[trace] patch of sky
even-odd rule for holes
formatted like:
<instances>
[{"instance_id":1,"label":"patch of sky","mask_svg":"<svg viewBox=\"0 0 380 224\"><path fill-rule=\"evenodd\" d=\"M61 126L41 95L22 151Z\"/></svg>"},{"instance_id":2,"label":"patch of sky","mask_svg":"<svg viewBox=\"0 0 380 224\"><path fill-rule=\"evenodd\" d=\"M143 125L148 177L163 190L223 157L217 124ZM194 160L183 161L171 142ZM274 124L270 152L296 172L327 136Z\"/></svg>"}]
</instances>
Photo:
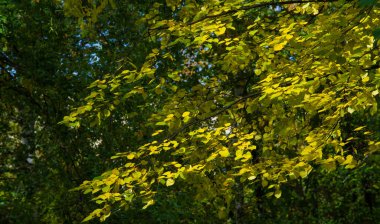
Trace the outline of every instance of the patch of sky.
<instances>
[{"instance_id":1,"label":"patch of sky","mask_svg":"<svg viewBox=\"0 0 380 224\"><path fill-rule=\"evenodd\" d=\"M98 50L102 50L102 45L100 43L96 42L97 43L89 43L85 44L85 46L83 47L88 48L94 48Z\"/></svg>"},{"instance_id":2,"label":"patch of sky","mask_svg":"<svg viewBox=\"0 0 380 224\"><path fill-rule=\"evenodd\" d=\"M105 30L101 32L103 36L108 36L109 35L109 31L107 30Z\"/></svg>"},{"instance_id":3,"label":"patch of sky","mask_svg":"<svg viewBox=\"0 0 380 224\"><path fill-rule=\"evenodd\" d=\"M91 65L98 62L100 59L96 54L97 53L94 53L90 54L89 64Z\"/></svg>"},{"instance_id":4,"label":"patch of sky","mask_svg":"<svg viewBox=\"0 0 380 224\"><path fill-rule=\"evenodd\" d=\"M278 5L274 8L275 13L276 12L281 12L282 11L282 7Z\"/></svg>"},{"instance_id":5,"label":"patch of sky","mask_svg":"<svg viewBox=\"0 0 380 224\"><path fill-rule=\"evenodd\" d=\"M278 5L274 7L273 6L269 6L269 9L274 10L276 12L281 12L283 8L279 5Z\"/></svg>"},{"instance_id":6,"label":"patch of sky","mask_svg":"<svg viewBox=\"0 0 380 224\"><path fill-rule=\"evenodd\" d=\"M9 74L13 77L15 77L17 72L15 69L16 68L12 68L9 70Z\"/></svg>"},{"instance_id":7,"label":"patch of sky","mask_svg":"<svg viewBox=\"0 0 380 224\"><path fill-rule=\"evenodd\" d=\"M84 48L82 49L87 49L94 48L98 50L102 50L103 47L101 43L100 42L86 43L84 45L84 40L80 39L82 40L79 40L77 44L78 46Z\"/></svg>"},{"instance_id":8,"label":"patch of sky","mask_svg":"<svg viewBox=\"0 0 380 224\"><path fill-rule=\"evenodd\" d=\"M110 38L109 37L108 42L112 42L113 43L117 42L117 39L115 38Z\"/></svg>"},{"instance_id":9,"label":"patch of sky","mask_svg":"<svg viewBox=\"0 0 380 224\"><path fill-rule=\"evenodd\" d=\"M199 80L198 78L199 83L203 86L206 86L208 80L209 81L210 80L210 76L206 75L202 76Z\"/></svg>"}]
</instances>

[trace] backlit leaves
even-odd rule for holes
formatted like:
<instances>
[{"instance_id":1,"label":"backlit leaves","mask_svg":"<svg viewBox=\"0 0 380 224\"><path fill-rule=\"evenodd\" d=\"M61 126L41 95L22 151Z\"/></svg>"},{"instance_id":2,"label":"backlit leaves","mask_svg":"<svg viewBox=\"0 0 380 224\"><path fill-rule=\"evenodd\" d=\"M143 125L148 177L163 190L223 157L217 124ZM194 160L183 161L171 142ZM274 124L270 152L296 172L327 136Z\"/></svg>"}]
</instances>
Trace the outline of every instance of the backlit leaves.
<instances>
[{"instance_id":1,"label":"backlit leaves","mask_svg":"<svg viewBox=\"0 0 380 224\"><path fill-rule=\"evenodd\" d=\"M141 107L154 109L144 126L153 132L145 145L118 154L113 158L128 162L116 172L103 174L100 178L83 184L78 188L86 192L91 189L101 203L122 206L141 200L148 206L153 204L158 184L162 187L196 186L197 195L204 195L206 190L202 188L198 180L213 179L216 188L231 190L233 185L238 182L264 187L267 196L278 198L282 195L281 186L289 181L308 177L315 165L331 172L339 165L351 169L359 165L358 152L348 146L353 139L346 137L354 133L366 135L361 153L366 151L371 141L371 133L365 133L365 127L357 127L345 131L343 124L349 117L359 113L376 114L379 78L378 64L380 60L376 50L372 27L380 26L379 9L369 10L365 16L353 4L340 1L286 5L274 13L268 1L262 3L238 1L213 1L197 6L187 2L180 6L178 1L165 1L172 11L178 10L171 19L151 20L153 15L158 16L158 6L145 16L153 42L159 46L150 52L141 67L94 82L90 87L92 91L86 99L86 105L75 110L62 121L70 126L79 126L79 120L86 116L99 122L117 110L117 101L125 102L137 98L147 100ZM378 150L378 145L372 143L373 150ZM119 191L125 198L118 196Z\"/></svg>"}]
</instances>

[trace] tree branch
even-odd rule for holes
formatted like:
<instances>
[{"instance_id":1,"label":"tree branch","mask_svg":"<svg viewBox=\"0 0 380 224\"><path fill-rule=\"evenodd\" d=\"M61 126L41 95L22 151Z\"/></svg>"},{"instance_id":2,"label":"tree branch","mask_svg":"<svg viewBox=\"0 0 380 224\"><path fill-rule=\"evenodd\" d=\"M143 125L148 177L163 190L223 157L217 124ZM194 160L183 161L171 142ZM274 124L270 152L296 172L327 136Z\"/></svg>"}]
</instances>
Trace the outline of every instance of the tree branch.
<instances>
[{"instance_id":1,"label":"tree branch","mask_svg":"<svg viewBox=\"0 0 380 224\"><path fill-rule=\"evenodd\" d=\"M277 2L270 2L260 3L250 6L244 6L240 8L224 12L216 15L212 15L206 16L200 19L196 20L192 22L187 23L186 25L191 25L202 21L211 18L213 18L229 14L238 12L242 10L248 10L256 8L266 7L267 6L280 5L295 4L300 3L298 4L307 3L319 2L317 3L324 2L334 2L338 0L327 0L323 1L319 0L309 0L305 1L295 0L296 1Z\"/></svg>"},{"instance_id":2,"label":"tree branch","mask_svg":"<svg viewBox=\"0 0 380 224\"><path fill-rule=\"evenodd\" d=\"M169 137L169 139L173 139L180 133L190 127L201 122L208 120L222 113L230 108L236 104L240 102L249 98L258 96L261 93L253 93L246 96L240 98L234 101L228 105L222 108L218 111L202 119L196 119L189 123L185 125L180 129L174 133Z\"/></svg>"},{"instance_id":3,"label":"tree branch","mask_svg":"<svg viewBox=\"0 0 380 224\"><path fill-rule=\"evenodd\" d=\"M308 3L312 3L331 2L335 2L339 0L308 0L304 1L298 0L292 0L294 1L278 2L271 2L259 3L254 5L248 6L244 6L240 8L231 10L214 15L209 15L194 21L186 23L187 26L192 25L207 19L214 18L238 12L243 10L247 10L269 6L278 5L298 4ZM155 30L166 29L169 27L157 27L159 28L149 29L150 30Z\"/></svg>"}]
</instances>

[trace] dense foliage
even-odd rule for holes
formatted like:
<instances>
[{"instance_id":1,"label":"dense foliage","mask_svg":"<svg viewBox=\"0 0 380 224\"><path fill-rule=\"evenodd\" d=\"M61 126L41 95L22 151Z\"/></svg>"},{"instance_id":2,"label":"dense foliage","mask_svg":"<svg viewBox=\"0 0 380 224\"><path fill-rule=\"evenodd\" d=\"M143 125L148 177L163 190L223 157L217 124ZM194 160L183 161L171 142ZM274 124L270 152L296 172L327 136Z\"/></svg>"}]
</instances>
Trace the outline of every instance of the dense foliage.
<instances>
[{"instance_id":1,"label":"dense foliage","mask_svg":"<svg viewBox=\"0 0 380 224\"><path fill-rule=\"evenodd\" d=\"M84 221L115 223L375 223L380 217L379 199L375 197L380 193L379 155L380 139L378 107L380 78L379 40L380 36L380 4L373 0L348 1L338 0L319 1L171 0L154 1L76 0L54 1L45 0L23 1L0 1L0 130L0 222L5 223L78 223Z\"/></svg>"}]
</instances>

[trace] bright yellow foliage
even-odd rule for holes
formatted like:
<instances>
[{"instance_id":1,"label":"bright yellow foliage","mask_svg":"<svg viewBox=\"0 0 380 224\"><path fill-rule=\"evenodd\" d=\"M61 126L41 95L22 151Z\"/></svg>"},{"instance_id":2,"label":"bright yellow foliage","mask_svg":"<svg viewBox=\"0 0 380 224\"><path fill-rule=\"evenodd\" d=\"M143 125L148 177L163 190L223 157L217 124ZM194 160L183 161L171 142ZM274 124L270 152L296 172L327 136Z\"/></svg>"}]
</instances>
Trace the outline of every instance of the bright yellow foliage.
<instances>
[{"instance_id":1,"label":"bright yellow foliage","mask_svg":"<svg viewBox=\"0 0 380 224\"><path fill-rule=\"evenodd\" d=\"M97 123L117 109L116 101L126 101L137 95L145 99L150 95L157 97L166 96L165 104L149 118L146 125L155 128L153 135L157 139L129 152L117 154L114 158L125 158L126 165L118 168L118 174L106 171L100 179L84 182L78 189L93 193L105 208L111 205L126 206L138 199L146 202L145 208L153 204L158 183L163 186L192 186L197 183L197 177L207 179L207 174L213 174L214 185L209 185L213 193L225 197L218 189L230 192L234 184L256 184L268 189L268 196L281 197L281 186L292 179L307 178L314 166L320 166L329 171L334 171L339 164L351 169L361 163L346 146L352 136L342 136L341 120L354 113L375 114L378 107L376 98L380 83L379 37L374 36L373 30L380 26L380 9L373 7L363 8L352 2L338 1L318 1L307 3L290 3L283 1L206 1L200 5L192 1L167 1L167 6L177 11L175 16L161 20L151 20L162 6L156 5L146 16L152 41L159 46L148 55L144 64L134 70L127 70L121 73L93 83L90 87L94 91L86 98L87 104L64 118L64 122L75 127L79 126L77 117L85 115ZM364 154L369 148L373 151L378 150L379 144L372 142L369 147L359 150ZM105 90L112 87L113 96L104 104ZM90 217L103 217L109 214L95 210ZM164 73L156 68L162 61L168 62ZM133 85L128 92L121 92L120 85ZM153 102L142 106L146 108L158 106ZM352 130L365 133L365 126ZM370 142L371 134L367 133L366 143ZM204 187L196 191L206 191Z\"/></svg>"}]
</instances>

